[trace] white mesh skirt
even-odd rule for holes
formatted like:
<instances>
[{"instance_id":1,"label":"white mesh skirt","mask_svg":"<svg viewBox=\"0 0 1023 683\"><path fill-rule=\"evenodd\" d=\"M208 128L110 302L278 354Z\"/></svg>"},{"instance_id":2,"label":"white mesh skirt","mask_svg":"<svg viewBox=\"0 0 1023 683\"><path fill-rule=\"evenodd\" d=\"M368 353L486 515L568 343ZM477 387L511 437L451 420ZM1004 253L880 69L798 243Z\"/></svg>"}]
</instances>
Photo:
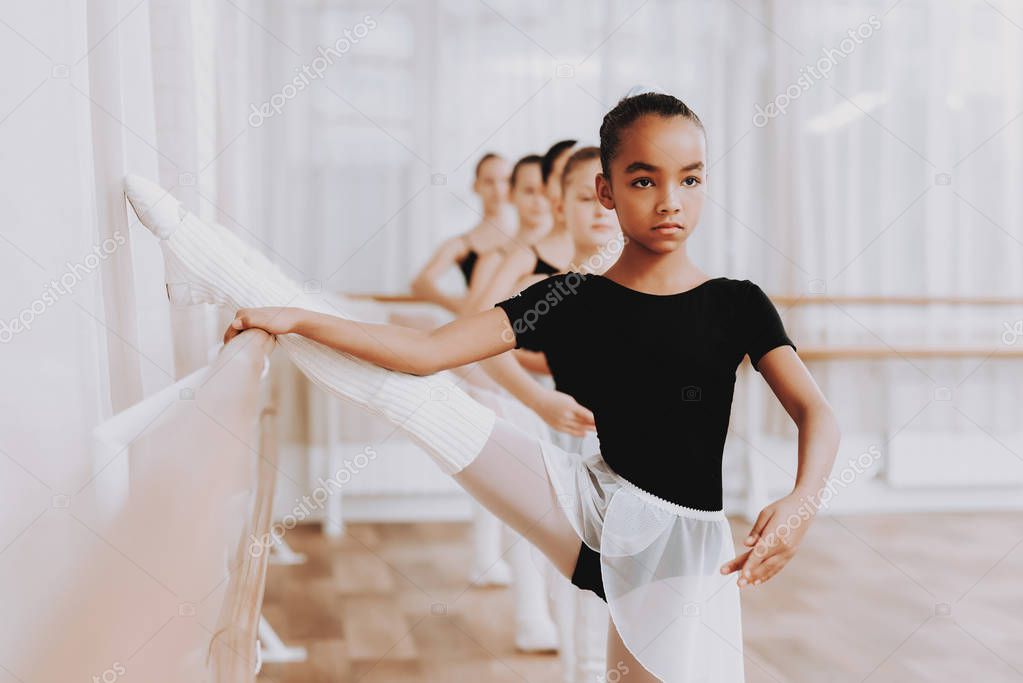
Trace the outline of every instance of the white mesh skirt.
<instances>
[{"instance_id":1,"label":"white mesh skirt","mask_svg":"<svg viewBox=\"0 0 1023 683\"><path fill-rule=\"evenodd\" d=\"M613 620L625 646L645 668L663 681L682 683L738 683L744 680L740 598L735 575L722 575L718 568L736 555L729 524L724 512L698 510L677 505L651 494L619 476L603 461L595 435L584 440L582 457L547 441L542 442L543 457L562 507L585 545L599 555L599 579Z\"/></svg>"}]
</instances>

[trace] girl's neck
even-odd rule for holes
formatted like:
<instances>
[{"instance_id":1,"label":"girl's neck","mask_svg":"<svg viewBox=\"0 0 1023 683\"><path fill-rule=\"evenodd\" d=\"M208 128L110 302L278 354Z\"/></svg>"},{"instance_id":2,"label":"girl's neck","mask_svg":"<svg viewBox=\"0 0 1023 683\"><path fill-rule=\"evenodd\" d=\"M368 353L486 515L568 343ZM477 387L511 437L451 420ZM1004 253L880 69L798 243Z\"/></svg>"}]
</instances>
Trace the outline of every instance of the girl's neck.
<instances>
[{"instance_id":1,"label":"girl's neck","mask_svg":"<svg viewBox=\"0 0 1023 683\"><path fill-rule=\"evenodd\" d=\"M532 243L540 239L549 234L552 228L550 222L528 222L520 220L517 233L517 237L528 243Z\"/></svg>"},{"instance_id":2,"label":"girl's neck","mask_svg":"<svg viewBox=\"0 0 1023 683\"><path fill-rule=\"evenodd\" d=\"M549 236L561 236L567 234L567 226L563 220L554 219L553 224L549 232Z\"/></svg>"},{"instance_id":3,"label":"girl's neck","mask_svg":"<svg viewBox=\"0 0 1023 683\"><path fill-rule=\"evenodd\" d=\"M612 240L604 244L591 244L581 245L577 243L568 269L583 273L603 274L615 261L615 257L621 250L621 243L615 244Z\"/></svg>"},{"instance_id":4,"label":"girl's neck","mask_svg":"<svg viewBox=\"0 0 1023 683\"><path fill-rule=\"evenodd\" d=\"M683 288L696 280L704 279L705 275L689 258L685 243L681 244L677 250L663 254L655 253L643 247L633 240L625 244L620 255L613 265L613 278L646 291L656 291L660 289L668 291L675 291Z\"/></svg>"},{"instance_id":5,"label":"girl's neck","mask_svg":"<svg viewBox=\"0 0 1023 683\"><path fill-rule=\"evenodd\" d=\"M483 217L482 215L483 222L497 222L503 219L506 214L506 206L503 204L499 204L492 206L483 205Z\"/></svg>"},{"instance_id":6,"label":"girl's neck","mask_svg":"<svg viewBox=\"0 0 1023 683\"><path fill-rule=\"evenodd\" d=\"M488 207L487 204L483 204L483 218L497 218L504 213L504 203L494 203Z\"/></svg>"},{"instance_id":7,"label":"girl's neck","mask_svg":"<svg viewBox=\"0 0 1023 683\"><path fill-rule=\"evenodd\" d=\"M492 212L484 212L479 223L474 230L479 236L491 237L491 235L482 235L482 233L497 233L506 234L510 229L514 229L514 224L510 223L508 214L502 207L497 210Z\"/></svg>"}]
</instances>

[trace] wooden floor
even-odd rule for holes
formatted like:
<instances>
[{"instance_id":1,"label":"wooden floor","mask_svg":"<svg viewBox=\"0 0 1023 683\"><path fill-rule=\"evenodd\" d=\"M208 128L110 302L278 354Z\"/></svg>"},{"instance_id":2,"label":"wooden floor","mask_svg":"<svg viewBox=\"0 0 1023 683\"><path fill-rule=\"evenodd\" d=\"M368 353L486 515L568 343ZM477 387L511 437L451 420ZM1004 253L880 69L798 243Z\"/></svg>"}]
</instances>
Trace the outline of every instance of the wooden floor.
<instances>
[{"instance_id":1,"label":"wooden floor","mask_svg":"<svg viewBox=\"0 0 1023 683\"><path fill-rule=\"evenodd\" d=\"M795 560L770 583L743 593L747 682L773 682L1023 682L1023 514L987 513L819 517ZM315 527L297 527L286 536L293 548L310 556L305 566L271 566L264 612L286 642L307 646L311 658L306 664L265 664L260 679L265 683L360 681L364 683L457 682L560 682L560 669L556 655L520 655L514 649L510 590L469 588L465 579L471 556L467 524L351 525L346 538L327 542ZM746 524L732 520L736 537L746 532Z\"/></svg>"}]
</instances>

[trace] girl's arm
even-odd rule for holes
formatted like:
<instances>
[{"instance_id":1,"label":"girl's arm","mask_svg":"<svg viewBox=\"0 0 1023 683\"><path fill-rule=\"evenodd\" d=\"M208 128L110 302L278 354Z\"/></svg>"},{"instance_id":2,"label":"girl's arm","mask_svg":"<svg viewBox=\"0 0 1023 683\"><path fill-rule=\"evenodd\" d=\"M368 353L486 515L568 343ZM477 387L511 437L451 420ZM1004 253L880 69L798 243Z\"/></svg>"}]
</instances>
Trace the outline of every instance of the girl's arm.
<instances>
[{"instance_id":1,"label":"girl's arm","mask_svg":"<svg viewBox=\"0 0 1023 683\"><path fill-rule=\"evenodd\" d=\"M839 425L829 404L806 367L791 347L780 346L763 355L756 366L798 428L798 464L795 482L792 492L764 508L758 517L745 541L751 548L722 567L721 571L726 574L741 570L739 586L757 585L773 577L793 557L817 512L820 493L827 485L840 442Z\"/></svg>"},{"instance_id":2,"label":"girl's arm","mask_svg":"<svg viewBox=\"0 0 1023 683\"><path fill-rule=\"evenodd\" d=\"M464 298L448 295L436 284L442 275L467 253L464 240L459 236L445 241L437 250L411 283L411 290L414 295L442 306L453 313L458 313L464 305Z\"/></svg>"},{"instance_id":3,"label":"girl's arm","mask_svg":"<svg viewBox=\"0 0 1023 683\"><path fill-rule=\"evenodd\" d=\"M267 308L239 309L224 336L225 344L246 328L261 328L274 335L294 333L389 369L417 375L425 375L495 356L496 370L486 370L517 398L540 415L553 428L579 436L594 428L594 417L590 411L577 403L571 396L544 387L523 371L511 355L503 353L514 347L514 334L504 310L497 308L457 319L433 330L423 330L395 325L360 322L298 308Z\"/></svg>"},{"instance_id":4,"label":"girl's arm","mask_svg":"<svg viewBox=\"0 0 1023 683\"><path fill-rule=\"evenodd\" d=\"M241 331L253 327L264 329L272 334L298 334L330 347L392 370L418 375L426 375L500 354L513 348L515 343L514 335L504 311L498 308L457 319L433 330L423 330L396 325L361 322L298 308L254 308L240 309L225 335L225 343Z\"/></svg>"},{"instance_id":5,"label":"girl's arm","mask_svg":"<svg viewBox=\"0 0 1023 683\"><path fill-rule=\"evenodd\" d=\"M585 436L585 432L595 430L595 417L591 411L578 403L572 396L546 387L525 371L512 354L502 353L494 357L483 360L480 364L484 371L516 398L536 413L548 424L555 429L576 436Z\"/></svg>"},{"instance_id":6,"label":"girl's arm","mask_svg":"<svg viewBox=\"0 0 1023 683\"><path fill-rule=\"evenodd\" d=\"M519 400L535 412L554 429L578 436L584 436L586 431L595 429L595 418L591 411L581 405L572 397L561 392L553 391L541 384L522 367L515 354L504 353L494 357L479 362L484 371ZM546 279L546 276L530 274L516 281L504 297L523 290L535 283Z\"/></svg>"},{"instance_id":7,"label":"girl's arm","mask_svg":"<svg viewBox=\"0 0 1023 683\"><path fill-rule=\"evenodd\" d=\"M538 352L521 349L516 349L513 354L523 368L533 373L550 375L551 373L546 360L546 355L542 352Z\"/></svg>"}]
</instances>

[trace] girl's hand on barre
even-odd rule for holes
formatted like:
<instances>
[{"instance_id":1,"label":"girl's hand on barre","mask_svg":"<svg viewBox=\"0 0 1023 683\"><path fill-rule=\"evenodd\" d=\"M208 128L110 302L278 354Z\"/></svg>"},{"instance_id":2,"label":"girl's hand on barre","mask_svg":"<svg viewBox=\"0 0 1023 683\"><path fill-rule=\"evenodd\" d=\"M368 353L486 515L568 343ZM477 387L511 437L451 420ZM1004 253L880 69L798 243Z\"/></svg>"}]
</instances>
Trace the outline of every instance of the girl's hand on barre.
<instances>
[{"instance_id":1,"label":"girl's hand on barre","mask_svg":"<svg viewBox=\"0 0 1023 683\"><path fill-rule=\"evenodd\" d=\"M247 308L239 309L236 313L235 318L225 332L224 337L225 344L238 334L246 329L255 328L263 329L271 335L286 334L294 332L301 317L302 309L286 307L265 307L261 308Z\"/></svg>"},{"instance_id":2,"label":"girl's hand on barre","mask_svg":"<svg viewBox=\"0 0 1023 683\"><path fill-rule=\"evenodd\" d=\"M740 571L738 582L740 588L751 585L756 586L770 579L780 571L795 554L815 515L815 510L807 506L804 497L792 493L763 508L745 542L750 549L727 563L720 570L724 574Z\"/></svg>"},{"instance_id":3,"label":"girl's hand on barre","mask_svg":"<svg viewBox=\"0 0 1023 683\"><path fill-rule=\"evenodd\" d=\"M532 407L537 414L548 424L555 429L579 437L585 436L586 431L591 431L595 429L594 417L592 412L579 404L573 397L567 394L553 390L548 390L543 392L541 396Z\"/></svg>"}]
</instances>

